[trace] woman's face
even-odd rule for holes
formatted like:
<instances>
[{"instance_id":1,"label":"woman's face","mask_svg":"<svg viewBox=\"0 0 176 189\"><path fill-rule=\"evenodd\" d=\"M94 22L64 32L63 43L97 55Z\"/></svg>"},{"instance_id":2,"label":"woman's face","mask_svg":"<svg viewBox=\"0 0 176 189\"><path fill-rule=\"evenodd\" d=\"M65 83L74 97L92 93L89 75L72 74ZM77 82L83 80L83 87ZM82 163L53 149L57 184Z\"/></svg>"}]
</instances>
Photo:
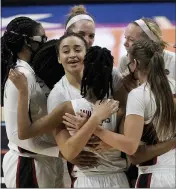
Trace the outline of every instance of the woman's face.
<instances>
[{"instance_id":1,"label":"woman's face","mask_svg":"<svg viewBox=\"0 0 176 189\"><path fill-rule=\"evenodd\" d=\"M37 52L39 49L39 47L44 43L42 42L36 41L34 40L36 39L30 41L30 43L31 47L33 51L33 52ZM42 38L46 38L46 36L44 28L40 25L37 29L34 35L35 36L40 36Z\"/></svg>"},{"instance_id":2,"label":"woman's face","mask_svg":"<svg viewBox=\"0 0 176 189\"><path fill-rule=\"evenodd\" d=\"M125 30L124 37L125 35L125 40L124 45L128 53L128 50L132 45L134 42L135 41L140 39L142 31L140 27L135 25L135 24L130 23Z\"/></svg>"},{"instance_id":3,"label":"woman's face","mask_svg":"<svg viewBox=\"0 0 176 189\"><path fill-rule=\"evenodd\" d=\"M74 36L70 36L62 40L59 49L59 64L60 62L63 66L66 73L72 73L70 74L79 73L83 70L84 66L83 61L84 61L84 57L86 53L86 47L84 41L78 37Z\"/></svg>"},{"instance_id":4,"label":"woman's face","mask_svg":"<svg viewBox=\"0 0 176 189\"><path fill-rule=\"evenodd\" d=\"M72 30L72 32L79 34L85 39L88 45L88 47L91 47L93 45L95 34L95 25L92 21L84 20L79 20L81 21L77 21L74 25L75 26Z\"/></svg>"}]
</instances>

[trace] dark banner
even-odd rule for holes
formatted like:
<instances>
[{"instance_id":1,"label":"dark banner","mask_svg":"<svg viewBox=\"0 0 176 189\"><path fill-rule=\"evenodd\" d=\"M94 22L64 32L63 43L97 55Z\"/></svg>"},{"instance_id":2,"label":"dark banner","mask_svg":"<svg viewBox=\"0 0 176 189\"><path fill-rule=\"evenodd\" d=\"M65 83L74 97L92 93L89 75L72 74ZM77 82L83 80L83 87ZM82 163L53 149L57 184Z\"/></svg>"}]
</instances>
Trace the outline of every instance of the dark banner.
<instances>
[{"instance_id":1,"label":"dark banner","mask_svg":"<svg viewBox=\"0 0 176 189\"><path fill-rule=\"evenodd\" d=\"M35 5L46 5L57 4L55 5L64 4L87 4L92 3L90 4L105 3L131 3L136 2L143 3L150 2L147 0L133 0L135 1L125 0L121 1L121 0L89 0L36 0L38 1L34 0L2 0L1 2L2 6L12 6ZM152 1L149 3L156 2L166 2L165 0L154 0L156 1ZM168 0L167 2L174 2L174 0Z\"/></svg>"}]
</instances>

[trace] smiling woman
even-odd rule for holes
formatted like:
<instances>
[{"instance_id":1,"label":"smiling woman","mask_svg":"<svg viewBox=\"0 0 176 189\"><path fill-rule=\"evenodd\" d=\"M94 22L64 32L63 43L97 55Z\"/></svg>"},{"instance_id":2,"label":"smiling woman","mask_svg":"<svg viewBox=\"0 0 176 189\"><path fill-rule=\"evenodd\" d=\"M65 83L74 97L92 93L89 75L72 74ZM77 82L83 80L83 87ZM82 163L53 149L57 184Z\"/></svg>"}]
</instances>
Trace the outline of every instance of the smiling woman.
<instances>
[{"instance_id":1,"label":"smiling woman","mask_svg":"<svg viewBox=\"0 0 176 189\"><path fill-rule=\"evenodd\" d=\"M74 77L79 76L81 72L83 69L83 63L84 57L86 53L87 45L86 41L81 37L78 35L72 34L68 34L61 38L60 37L60 41L58 45L59 53L59 62L64 68L66 75L66 76L70 83L73 79L71 75L74 75Z\"/></svg>"}]
</instances>

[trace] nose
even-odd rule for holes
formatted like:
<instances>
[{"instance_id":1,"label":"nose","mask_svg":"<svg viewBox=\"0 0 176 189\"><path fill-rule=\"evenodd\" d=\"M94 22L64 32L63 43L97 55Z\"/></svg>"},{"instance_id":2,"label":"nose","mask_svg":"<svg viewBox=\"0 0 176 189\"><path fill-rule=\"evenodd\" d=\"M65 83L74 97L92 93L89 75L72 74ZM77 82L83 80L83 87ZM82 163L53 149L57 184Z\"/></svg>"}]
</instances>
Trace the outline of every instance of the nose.
<instances>
[{"instance_id":1,"label":"nose","mask_svg":"<svg viewBox=\"0 0 176 189\"><path fill-rule=\"evenodd\" d=\"M69 58L70 56L71 58L76 56L75 51L73 50L71 50L69 54Z\"/></svg>"},{"instance_id":2,"label":"nose","mask_svg":"<svg viewBox=\"0 0 176 189\"><path fill-rule=\"evenodd\" d=\"M127 39L125 39L124 45L125 47L129 47L129 43Z\"/></svg>"},{"instance_id":3,"label":"nose","mask_svg":"<svg viewBox=\"0 0 176 189\"><path fill-rule=\"evenodd\" d=\"M88 38L90 37L86 35L84 38L86 41L89 47L93 46L92 45L92 42L90 38Z\"/></svg>"}]
</instances>

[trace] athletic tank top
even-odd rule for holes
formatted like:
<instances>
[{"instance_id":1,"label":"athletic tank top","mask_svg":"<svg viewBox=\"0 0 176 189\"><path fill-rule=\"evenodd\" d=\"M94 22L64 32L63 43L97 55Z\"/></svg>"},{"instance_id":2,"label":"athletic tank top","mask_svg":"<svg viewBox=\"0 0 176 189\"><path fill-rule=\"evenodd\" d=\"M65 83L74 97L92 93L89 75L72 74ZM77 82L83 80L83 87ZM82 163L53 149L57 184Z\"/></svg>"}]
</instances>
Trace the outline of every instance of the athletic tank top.
<instances>
[{"instance_id":1,"label":"athletic tank top","mask_svg":"<svg viewBox=\"0 0 176 189\"><path fill-rule=\"evenodd\" d=\"M91 175L97 175L110 173L121 172L125 171L127 167L127 163L126 159L121 157L122 153L119 150L115 149L109 149L101 151L102 152L98 151L98 152L85 146L84 150L92 152L97 155L98 159L98 163L96 166L92 167L84 166L85 167L79 166L74 166L72 175L76 177L78 176ZM78 112L83 112L89 115L89 117L92 113L93 108L93 104L87 101L86 99L82 98L83 99L78 99L70 101L72 102L73 109L75 113ZM115 132L118 130L116 122L116 114L113 114L113 115L102 122L102 127L111 131Z\"/></svg>"}]
</instances>

